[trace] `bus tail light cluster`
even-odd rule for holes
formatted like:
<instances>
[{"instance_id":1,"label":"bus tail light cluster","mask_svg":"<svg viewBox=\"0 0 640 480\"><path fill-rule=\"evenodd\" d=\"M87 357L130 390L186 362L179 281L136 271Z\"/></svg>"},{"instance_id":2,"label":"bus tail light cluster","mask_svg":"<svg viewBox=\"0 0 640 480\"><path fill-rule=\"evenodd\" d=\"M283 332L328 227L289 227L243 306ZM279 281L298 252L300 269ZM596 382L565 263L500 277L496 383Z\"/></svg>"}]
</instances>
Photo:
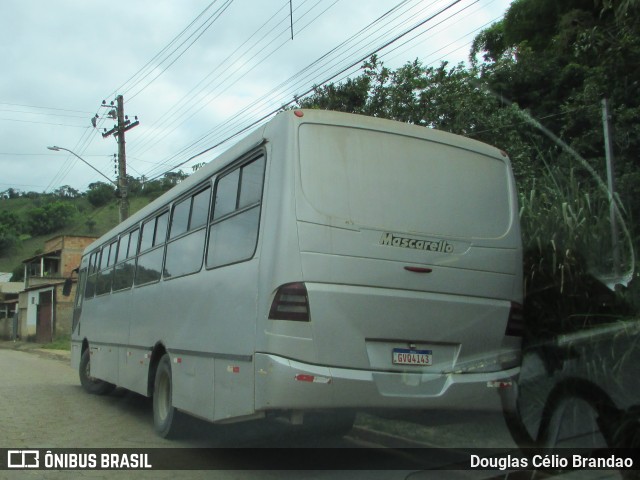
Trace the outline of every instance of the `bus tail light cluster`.
<instances>
[{"instance_id":1,"label":"bus tail light cluster","mask_svg":"<svg viewBox=\"0 0 640 480\"><path fill-rule=\"evenodd\" d=\"M273 300L269 314L269 319L280 320L304 321L308 322L310 319L309 305L307 291L306 287L304 283L299 282L282 285L277 291Z\"/></svg>"},{"instance_id":2,"label":"bus tail light cluster","mask_svg":"<svg viewBox=\"0 0 640 480\"><path fill-rule=\"evenodd\" d=\"M505 335L510 336L515 336L522 337L524 333L524 312L523 306L517 303L512 302L506 328Z\"/></svg>"}]
</instances>

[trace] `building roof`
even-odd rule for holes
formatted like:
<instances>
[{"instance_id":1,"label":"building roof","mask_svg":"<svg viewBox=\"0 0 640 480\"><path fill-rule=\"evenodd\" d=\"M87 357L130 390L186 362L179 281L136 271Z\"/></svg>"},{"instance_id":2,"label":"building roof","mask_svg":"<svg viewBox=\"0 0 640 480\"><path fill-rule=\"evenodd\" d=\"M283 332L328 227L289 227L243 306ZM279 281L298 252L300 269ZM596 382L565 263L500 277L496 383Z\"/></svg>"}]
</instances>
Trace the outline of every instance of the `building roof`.
<instances>
[{"instance_id":1,"label":"building roof","mask_svg":"<svg viewBox=\"0 0 640 480\"><path fill-rule=\"evenodd\" d=\"M0 293L11 294L16 294L24 289L24 282L0 282Z\"/></svg>"},{"instance_id":2,"label":"building roof","mask_svg":"<svg viewBox=\"0 0 640 480\"><path fill-rule=\"evenodd\" d=\"M22 263L29 263L35 260L45 257L55 257L59 259L60 253L61 255L61 250L53 250L55 251L45 252L23 260L22 259Z\"/></svg>"}]
</instances>

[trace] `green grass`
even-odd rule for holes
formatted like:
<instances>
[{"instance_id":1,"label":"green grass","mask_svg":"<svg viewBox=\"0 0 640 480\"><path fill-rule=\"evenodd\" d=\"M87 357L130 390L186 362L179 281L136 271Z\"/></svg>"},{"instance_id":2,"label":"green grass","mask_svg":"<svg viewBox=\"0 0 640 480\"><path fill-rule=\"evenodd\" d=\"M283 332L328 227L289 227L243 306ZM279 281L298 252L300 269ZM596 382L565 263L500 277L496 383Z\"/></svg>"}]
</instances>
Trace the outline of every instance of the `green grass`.
<instances>
[{"instance_id":1,"label":"green grass","mask_svg":"<svg viewBox=\"0 0 640 480\"><path fill-rule=\"evenodd\" d=\"M62 335L55 338L52 342L47 344L43 344L42 347L44 349L59 350L63 350L70 351L70 335Z\"/></svg>"}]
</instances>

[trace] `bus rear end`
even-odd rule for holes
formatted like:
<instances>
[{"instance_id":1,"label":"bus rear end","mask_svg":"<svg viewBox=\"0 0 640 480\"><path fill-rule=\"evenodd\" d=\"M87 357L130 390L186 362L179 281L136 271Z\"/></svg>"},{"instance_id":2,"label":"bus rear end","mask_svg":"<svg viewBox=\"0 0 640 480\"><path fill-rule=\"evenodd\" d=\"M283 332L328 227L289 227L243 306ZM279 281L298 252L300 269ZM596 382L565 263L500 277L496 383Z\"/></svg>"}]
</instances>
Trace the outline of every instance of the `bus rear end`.
<instances>
[{"instance_id":1,"label":"bus rear end","mask_svg":"<svg viewBox=\"0 0 640 480\"><path fill-rule=\"evenodd\" d=\"M271 293L264 351L256 354L256 408L301 410L341 408L437 408L492 411L504 408L504 391L513 386L519 372L522 328L522 253L515 188L508 157L495 148L462 137L390 121L324 112L303 111L295 120L295 228L299 250L280 260L293 264L288 278L281 277Z\"/></svg>"}]
</instances>

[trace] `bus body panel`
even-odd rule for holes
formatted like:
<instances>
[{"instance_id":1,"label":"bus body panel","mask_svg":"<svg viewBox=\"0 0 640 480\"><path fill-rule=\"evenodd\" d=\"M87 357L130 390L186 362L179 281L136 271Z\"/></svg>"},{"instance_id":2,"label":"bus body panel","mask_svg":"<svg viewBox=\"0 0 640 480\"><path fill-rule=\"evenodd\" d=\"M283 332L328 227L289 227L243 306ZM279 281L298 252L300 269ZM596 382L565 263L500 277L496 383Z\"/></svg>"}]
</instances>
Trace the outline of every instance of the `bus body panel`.
<instances>
[{"instance_id":1,"label":"bus body panel","mask_svg":"<svg viewBox=\"0 0 640 480\"><path fill-rule=\"evenodd\" d=\"M256 250L250 259L209 269L206 257L212 239L207 238L201 269L181 277L168 278L165 270L158 281L83 301L80 321L72 336L72 364L78 368L83 343L100 352L91 365L95 376L148 396L152 371L159 352L166 351L171 358L174 407L214 422L249 418L270 411L363 407L500 409L503 396L494 382L508 384L517 377L520 338L504 335L512 302L522 302L521 250L515 190L508 160L495 148L464 138L389 121L351 115L304 110L301 117L285 111L86 249L85 257L164 210L171 210L200 184L216 188L217 182L256 152L262 152L266 159ZM300 281L307 290L310 313L308 321L270 319L270 308L281 285ZM432 364L404 365L393 362L393 351L430 351ZM414 180L426 176L422 158L431 154L433 180L421 183ZM406 169L388 169L389 161L398 167L406 149ZM379 173L367 172L367 158Z\"/></svg>"}]
</instances>

